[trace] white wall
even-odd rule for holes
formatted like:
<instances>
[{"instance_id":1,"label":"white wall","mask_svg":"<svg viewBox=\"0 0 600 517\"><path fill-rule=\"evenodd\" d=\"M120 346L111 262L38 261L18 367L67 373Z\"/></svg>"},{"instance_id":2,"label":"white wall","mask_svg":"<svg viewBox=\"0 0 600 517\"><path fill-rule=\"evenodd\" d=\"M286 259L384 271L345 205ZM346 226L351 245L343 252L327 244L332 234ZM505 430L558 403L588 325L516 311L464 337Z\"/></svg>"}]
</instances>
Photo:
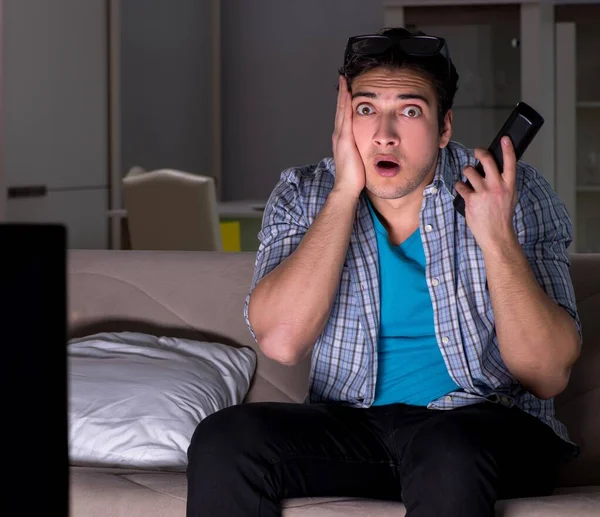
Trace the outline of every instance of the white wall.
<instances>
[{"instance_id":1,"label":"white wall","mask_svg":"<svg viewBox=\"0 0 600 517\"><path fill-rule=\"evenodd\" d=\"M336 94L337 69L340 65L346 40L350 35L380 29L383 19L381 0L221 0L221 113L222 117L221 192L224 200L266 198L283 168L318 160L331 154L330 145ZM213 167L211 152L212 98L211 56L212 52L211 2L192 0L122 0L121 21L121 133L122 175L135 164L148 168L172 167L202 174L211 174Z\"/></svg>"},{"instance_id":2,"label":"white wall","mask_svg":"<svg viewBox=\"0 0 600 517\"><path fill-rule=\"evenodd\" d=\"M123 175L135 164L147 169L176 168L199 174L211 175L211 89L212 85L211 68L211 2L207 0L121 0L121 43L120 64L121 114L121 162Z\"/></svg>"},{"instance_id":3,"label":"white wall","mask_svg":"<svg viewBox=\"0 0 600 517\"><path fill-rule=\"evenodd\" d=\"M107 71L106 0L7 0L3 2L2 55L3 106L2 135L4 181L6 187L41 185L48 187L48 195L41 197L8 200L7 217L9 221L62 222L69 228L69 247L92 248L105 248L108 240L106 211L108 202Z\"/></svg>"},{"instance_id":4,"label":"white wall","mask_svg":"<svg viewBox=\"0 0 600 517\"><path fill-rule=\"evenodd\" d=\"M316 162L326 156L331 156L331 139L336 99L337 71L340 67L347 38L352 35L377 31L383 24L382 0L222 0L222 111L223 117L222 156L223 196L227 201L246 198L263 199L268 196L284 168Z\"/></svg>"},{"instance_id":5,"label":"white wall","mask_svg":"<svg viewBox=\"0 0 600 517\"><path fill-rule=\"evenodd\" d=\"M9 201L8 214L11 220L60 220L70 226L70 247L107 247L108 170L108 108L106 0L10 0L5 2L4 59L4 167L6 186L47 185L47 197ZM331 136L335 106L337 75L348 36L378 30L384 21L381 0L309 0L282 2L275 0L221 0L222 63L222 190L224 199L266 198L284 168L316 161L331 154ZM212 172L211 153L212 46L210 2L191 0L123 0L120 15L120 129L121 175L135 164L146 168L173 167L203 174Z\"/></svg>"}]
</instances>

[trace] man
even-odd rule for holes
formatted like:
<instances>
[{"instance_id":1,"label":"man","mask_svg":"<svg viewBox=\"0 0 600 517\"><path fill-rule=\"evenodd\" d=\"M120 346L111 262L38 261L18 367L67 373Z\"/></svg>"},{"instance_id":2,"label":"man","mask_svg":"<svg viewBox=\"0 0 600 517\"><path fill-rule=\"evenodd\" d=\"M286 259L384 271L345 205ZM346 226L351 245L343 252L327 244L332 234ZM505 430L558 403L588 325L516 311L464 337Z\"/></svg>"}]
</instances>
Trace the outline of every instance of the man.
<instances>
[{"instance_id":1,"label":"man","mask_svg":"<svg viewBox=\"0 0 600 517\"><path fill-rule=\"evenodd\" d=\"M307 496L351 496L403 500L409 517L492 517L496 499L551 494L559 462L578 453L564 426L554 418L552 398L564 389L580 350L581 331L568 270L571 226L564 206L535 168L517 161L510 141L503 145L504 173L500 175L490 155L480 148L473 153L451 140L453 99L459 79L443 39L393 28L375 35L350 39L340 77L332 156L316 165L285 170L266 207L251 291L246 301L245 319L264 354L284 364L294 364L312 353L308 404L245 404L213 414L198 426L189 449L188 516L271 517L281 515L280 499ZM454 209L453 199L459 194L466 200L465 218ZM485 179L473 169L478 159L484 165Z\"/></svg>"}]
</instances>

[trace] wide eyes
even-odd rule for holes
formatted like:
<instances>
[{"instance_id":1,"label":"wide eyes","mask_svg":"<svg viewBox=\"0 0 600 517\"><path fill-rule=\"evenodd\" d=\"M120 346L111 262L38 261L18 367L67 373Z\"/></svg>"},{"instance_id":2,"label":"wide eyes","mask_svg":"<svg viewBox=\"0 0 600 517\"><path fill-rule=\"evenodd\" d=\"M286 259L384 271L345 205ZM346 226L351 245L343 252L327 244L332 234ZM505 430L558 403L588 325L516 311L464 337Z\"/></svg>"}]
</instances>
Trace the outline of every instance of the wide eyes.
<instances>
[{"instance_id":1,"label":"wide eyes","mask_svg":"<svg viewBox=\"0 0 600 517\"><path fill-rule=\"evenodd\" d=\"M410 118L414 118L419 117L422 113L421 107L414 105L404 107L400 113L404 116ZM356 108L356 113L361 116L366 116L374 114L375 112L374 108L370 104L366 103L359 103Z\"/></svg>"},{"instance_id":2,"label":"wide eyes","mask_svg":"<svg viewBox=\"0 0 600 517\"><path fill-rule=\"evenodd\" d=\"M364 103L362 103L357 106L356 110L357 114L362 115L369 115L375 112L371 105Z\"/></svg>"},{"instance_id":3,"label":"wide eyes","mask_svg":"<svg viewBox=\"0 0 600 517\"><path fill-rule=\"evenodd\" d=\"M415 118L422 114L422 110L417 106L407 106L402 112L404 115L410 118Z\"/></svg>"}]
</instances>

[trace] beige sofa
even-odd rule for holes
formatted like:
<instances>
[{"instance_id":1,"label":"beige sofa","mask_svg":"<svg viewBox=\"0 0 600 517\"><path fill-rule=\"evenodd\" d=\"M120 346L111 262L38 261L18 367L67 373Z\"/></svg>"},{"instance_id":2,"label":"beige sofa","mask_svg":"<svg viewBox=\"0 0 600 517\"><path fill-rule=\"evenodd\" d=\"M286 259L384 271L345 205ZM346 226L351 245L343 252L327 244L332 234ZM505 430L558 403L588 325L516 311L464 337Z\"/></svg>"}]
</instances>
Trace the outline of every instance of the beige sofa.
<instances>
[{"instance_id":1,"label":"beige sofa","mask_svg":"<svg viewBox=\"0 0 600 517\"><path fill-rule=\"evenodd\" d=\"M68 272L69 324L70 336L80 336L100 331L139 331L190 338L206 337L226 343L255 346L243 320L243 301L250 283L254 262L254 253L115 251L74 251L69 252ZM516 517L596 517L600 516L600 255L573 255L572 271L584 333L583 355L574 369L570 386L557 400L557 412L582 448L582 455L563 470L559 488L552 497L502 501L497 504L497 515ZM71 517L181 517L185 515L186 482L185 473L175 473L84 467L73 465L70 472ZM258 353L258 367L247 401L302 402L307 388L308 362L292 368L281 366ZM342 516L401 517L405 513L402 504L340 497L286 500L283 517L338 517Z\"/></svg>"}]
</instances>

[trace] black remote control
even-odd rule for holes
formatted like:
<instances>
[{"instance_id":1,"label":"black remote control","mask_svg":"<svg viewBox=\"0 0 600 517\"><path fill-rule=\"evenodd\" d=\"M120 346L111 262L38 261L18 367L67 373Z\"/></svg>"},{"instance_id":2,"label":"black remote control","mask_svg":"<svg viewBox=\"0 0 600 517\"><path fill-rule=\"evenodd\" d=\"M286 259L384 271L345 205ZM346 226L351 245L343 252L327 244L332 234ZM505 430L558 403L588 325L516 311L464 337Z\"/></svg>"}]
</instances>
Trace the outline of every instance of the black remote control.
<instances>
[{"instance_id":1,"label":"black remote control","mask_svg":"<svg viewBox=\"0 0 600 517\"><path fill-rule=\"evenodd\" d=\"M523 102L519 102L514 109L492 142L488 149L497 165L501 174L503 170L503 158L501 144L501 138L506 135L510 137L514 147L517 161L519 160L545 121L542 116L530 106ZM465 206L464 199L458 193L453 203L456 210L463 216L465 215ZM479 161L475 168L483 178L485 174L482 164ZM471 186L468 181L464 184Z\"/></svg>"}]
</instances>

